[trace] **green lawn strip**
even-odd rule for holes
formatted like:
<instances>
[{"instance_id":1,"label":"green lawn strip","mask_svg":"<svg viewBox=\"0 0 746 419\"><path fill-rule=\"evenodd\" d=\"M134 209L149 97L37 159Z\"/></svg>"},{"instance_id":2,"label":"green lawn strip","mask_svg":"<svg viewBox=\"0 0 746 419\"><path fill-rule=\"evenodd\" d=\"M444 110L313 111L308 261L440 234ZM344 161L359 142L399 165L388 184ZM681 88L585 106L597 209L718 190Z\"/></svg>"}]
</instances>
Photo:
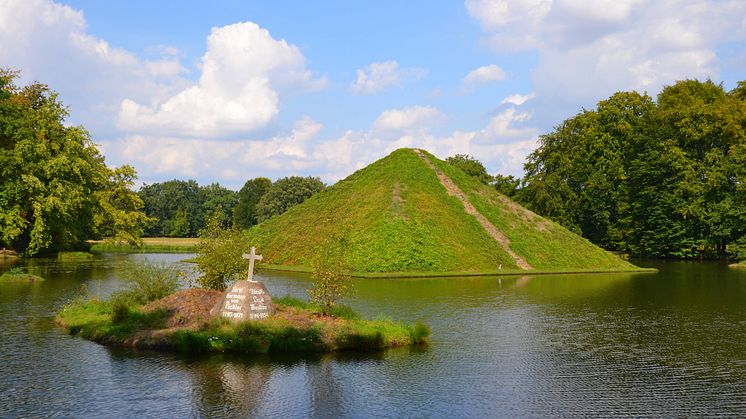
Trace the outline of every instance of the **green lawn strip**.
<instances>
[{"instance_id":1,"label":"green lawn strip","mask_svg":"<svg viewBox=\"0 0 746 419\"><path fill-rule=\"evenodd\" d=\"M432 272L428 271L412 272L349 272L350 276L358 278L422 278L455 277L496 276L537 275L570 274L595 273L654 273L659 271L655 268L642 268L632 265L628 267L612 268L579 268L557 269L537 269L531 270L511 269L471 271L454 271ZM307 273L312 273L312 269L308 267L262 264L260 269L269 271Z\"/></svg>"},{"instance_id":2,"label":"green lawn strip","mask_svg":"<svg viewBox=\"0 0 746 419\"><path fill-rule=\"evenodd\" d=\"M56 321L71 333L106 344L154 349L167 349L183 352L228 352L251 353L284 352L314 352L344 350L373 351L398 346L425 343L430 332L428 328L420 323L410 326L387 319L362 320L348 308L343 306L337 307L334 318L320 316L318 307L294 298L282 297L274 300L279 310L291 310L295 316L302 316L307 320L301 328L286 319L277 316L261 321L250 321L234 324L219 318L214 318L195 329L163 329L163 320L166 314L161 312L143 313L139 307L131 307L128 314L115 324L112 320L112 307L110 303L101 301L75 301L64 307L57 315Z\"/></svg>"},{"instance_id":3,"label":"green lawn strip","mask_svg":"<svg viewBox=\"0 0 746 419\"><path fill-rule=\"evenodd\" d=\"M78 251L70 251L68 252L59 252L57 256L57 260L64 262L70 262L85 261L93 259L94 257L93 253Z\"/></svg>"},{"instance_id":4,"label":"green lawn strip","mask_svg":"<svg viewBox=\"0 0 746 419\"><path fill-rule=\"evenodd\" d=\"M194 253L196 250L196 245L160 245L144 244L140 247L133 246L126 244L121 244L107 243L96 243L91 246L90 251L96 253Z\"/></svg>"}]
</instances>

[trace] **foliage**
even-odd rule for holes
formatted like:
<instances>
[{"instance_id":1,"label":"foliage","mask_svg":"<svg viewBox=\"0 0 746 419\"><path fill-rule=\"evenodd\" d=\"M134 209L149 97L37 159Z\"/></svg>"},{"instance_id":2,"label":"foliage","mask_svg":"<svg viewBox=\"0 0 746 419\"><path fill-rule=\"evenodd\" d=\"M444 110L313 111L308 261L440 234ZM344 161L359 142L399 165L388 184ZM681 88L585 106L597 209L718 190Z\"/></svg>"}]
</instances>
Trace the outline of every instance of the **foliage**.
<instances>
[{"instance_id":1,"label":"foliage","mask_svg":"<svg viewBox=\"0 0 746 419\"><path fill-rule=\"evenodd\" d=\"M112 294L111 300L125 306L140 305L160 299L173 293L177 290L184 275L175 265L169 265L163 262L143 261L145 262L126 262L120 267L119 276L125 283L122 289Z\"/></svg>"},{"instance_id":2,"label":"foliage","mask_svg":"<svg viewBox=\"0 0 746 419\"><path fill-rule=\"evenodd\" d=\"M18 275L23 274L27 272L25 267L12 267L7 273L14 275Z\"/></svg>"},{"instance_id":3,"label":"foliage","mask_svg":"<svg viewBox=\"0 0 746 419\"><path fill-rule=\"evenodd\" d=\"M258 223L258 215L256 207L260 200L272 185L271 179L260 177L247 181L238 193L238 201L233 210L233 225L237 228L242 229L246 229Z\"/></svg>"},{"instance_id":4,"label":"foliage","mask_svg":"<svg viewBox=\"0 0 746 419\"><path fill-rule=\"evenodd\" d=\"M493 181L493 177L488 174L486 169L482 163L476 159L468 155L462 154L457 154L445 159L450 164L462 170L466 174L475 178L485 184L489 184Z\"/></svg>"},{"instance_id":5,"label":"foliage","mask_svg":"<svg viewBox=\"0 0 746 419\"><path fill-rule=\"evenodd\" d=\"M18 73L0 70L0 185L0 245L8 246L31 255L46 251L83 247L86 239L109 235L134 244L138 243L140 231L147 218L141 211L142 203L130 189L135 176L134 170L127 166L115 169L109 169L85 128L65 125L68 112L56 94L43 84L36 83L20 88L12 84Z\"/></svg>"},{"instance_id":6,"label":"foliage","mask_svg":"<svg viewBox=\"0 0 746 419\"><path fill-rule=\"evenodd\" d=\"M275 216L283 213L293 206L298 205L326 187L317 177L306 177L292 176L277 180L276 182L272 184L256 205L257 221L261 222Z\"/></svg>"},{"instance_id":7,"label":"foliage","mask_svg":"<svg viewBox=\"0 0 746 419\"><path fill-rule=\"evenodd\" d=\"M312 301L320 305L324 314L331 314L338 300L347 294L350 290L351 285L348 270L344 260L344 252L347 246L346 241L342 238L333 237L322 245L312 265L312 288L307 291Z\"/></svg>"},{"instance_id":8,"label":"foliage","mask_svg":"<svg viewBox=\"0 0 746 419\"><path fill-rule=\"evenodd\" d=\"M684 80L663 89L654 103L650 97L633 92L620 92L599 103L595 110L584 111L565 121L551 133L540 137L541 146L529 156L522 187L517 194L518 200L537 212L583 234L588 239L607 248L621 250L642 256L671 257L724 257L729 243L733 243L746 233L746 101L743 96L743 83L729 93L711 81Z\"/></svg>"},{"instance_id":9,"label":"foliage","mask_svg":"<svg viewBox=\"0 0 746 419\"><path fill-rule=\"evenodd\" d=\"M493 176L492 186L501 194L511 198L515 197L519 192L521 180L514 177L515 176L509 175L505 176L505 175L498 174Z\"/></svg>"},{"instance_id":10,"label":"foliage","mask_svg":"<svg viewBox=\"0 0 746 419\"><path fill-rule=\"evenodd\" d=\"M154 220L145 231L145 236L188 237L196 237L201 229L205 227L207 219L218 211L220 224L224 226L230 226L232 218L232 211L237 202L237 196L235 192L225 188L216 183L201 187L195 180L172 180L164 182L145 185L138 191L139 197L143 200L145 213Z\"/></svg>"},{"instance_id":11,"label":"foliage","mask_svg":"<svg viewBox=\"0 0 746 419\"><path fill-rule=\"evenodd\" d=\"M208 222L207 226L200 233L200 238L197 248L196 262L203 275L196 281L203 287L209 289L224 290L229 282L236 280L240 274L246 272L249 263L242 256L246 248L241 232L236 229L226 229L221 225L219 217L213 216Z\"/></svg>"}]
</instances>

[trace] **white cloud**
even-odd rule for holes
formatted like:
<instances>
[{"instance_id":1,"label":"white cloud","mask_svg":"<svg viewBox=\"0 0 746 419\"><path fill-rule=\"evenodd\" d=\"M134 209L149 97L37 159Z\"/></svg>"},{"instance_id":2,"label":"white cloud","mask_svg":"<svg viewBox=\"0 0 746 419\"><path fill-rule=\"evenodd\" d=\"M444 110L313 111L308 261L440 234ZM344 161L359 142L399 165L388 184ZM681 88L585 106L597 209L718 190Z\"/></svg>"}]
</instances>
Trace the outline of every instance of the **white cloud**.
<instances>
[{"instance_id":1,"label":"white cloud","mask_svg":"<svg viewBox=\"0 0 746 419\"><path fill-rule=\"evenodd\" d=\"M319 165L310 151L312 147L310 143L324 127L309 117L304 117L296 122L291 132L264 140L255 140L187 139L172 136L130 135L116 141L109 141L102 143L105 150L124 162L135 165L140 173L140 177L146 180L159 178L163 175L194 178L206 174L211 174L213 182L217 173L221 181L238 189L246 179L258 176L269 176L274 173L278 177L293 174L305 174L304 171Z\"/></svg>"},{"instance_id":2,"label":"white cloud","mask_svg":"<svg viewBox=\"0 0 746 419\"><path fill-rule=\"evenodd\" d=\"M357 78L349 85L349 91L354 94L358 94L367 95L377 93L391 86L400 86L404 81L413 79L415 80L423 78L426 74L426 70L417 68L400 68L398 62L394 61L386 61L368 64L364 69L358 69L356 72Z\"/></svg>"},{"instance_id":3,"label":"white cloud","mask_svg":"<svg viewBox=\"0 0 746 419\"><path fill-rule=\"evenodd\" d=\"M147 61L126 50L114 47L104 40L94 37L86 32L86 22L82 13L67 6L44 0L3 0L0 6L0 50L2 54L2 66L8 66L22 71L20 83L26 83L33 80L40 80L59 92L64 102L74 110L71 122L77 124L83 123L95 134L111 132L114 124L112 120L121 99L126 95L139 100L170 95L186 82L181 76L185 70L177 58L162 51L153 51L151 59Z\"/></svg>"},{"instance_id":4,"label":"white cloud","mask_svg":"<svg viewBox=\"0 0 746 419\"><path fill-rule=\"evenodd\" d=\"M489 35L488 42L497 51L533 50L538 53L538 65L533 74L537 94L555 107L598 100L620 90L638 89L655 93L664 85L682 78L718 78L719 64L714 48L720 43L746 37L746 30L741 21L746 13L746 3L741 1L727 1L674 0L655 2L645 2L641 0L612 0L594 1L572 0L466 0L467 11Z\"/></svg>"},{"instance_id":5,"label":"white cloud","mask_svg":"<svg viewBox=\"0 0 746 419\"><path fill-rule=\"evenodd\" d=\"M491 65L483 66L477 68L469 72L462 81L464 87L468 90L481 85L496 81L504 80L506 76L505 72L498 66L492 63Z\"/></svg>"},{"instance_id":6,"label":"white cloud","mask_svg":"<svg viewBox=\"0 0 746 419\"><path fill-rule=\"evenodd\" d=\"M400 109L392 109L382 112L372 125L374 129L383 131L406 130L412 128L420 127L435 123L444 118L444 115L437 109L431 106L413 106Z\"/></svg>"},{"instance_id":7,"label":"white cloud","mask_svg":"<svg viewBox=\"0 0 746 419\"><path fill-rule=\"evenodd\" d=\"M510 104L518 106L522 105L526 102L536 97L534 93L531 93L527 95L514 94L507 97L500 102L500 104Z\"/></svg>"},{"instance_id":8,"label":"white cloud","mask_svg":"<svg viewBox=\"0 0 746 419\"><path fill-rule=\"evenodd\" d=\"M199 81L165 100L151 105L142 105L130 99L123 99L117 121L118 127L128 131L199 137L218 137L235 134L244 134L267 126L279 113L279 95L276 87L293 84L306 88L315 88L321 81L313 79L309 71L305 68L305 59L298 48L282 40L275 40L268 31L251 22L245 22L213 29L208 39L207 51L202 59L202 73Z\"/></svg>"}]
</instances>

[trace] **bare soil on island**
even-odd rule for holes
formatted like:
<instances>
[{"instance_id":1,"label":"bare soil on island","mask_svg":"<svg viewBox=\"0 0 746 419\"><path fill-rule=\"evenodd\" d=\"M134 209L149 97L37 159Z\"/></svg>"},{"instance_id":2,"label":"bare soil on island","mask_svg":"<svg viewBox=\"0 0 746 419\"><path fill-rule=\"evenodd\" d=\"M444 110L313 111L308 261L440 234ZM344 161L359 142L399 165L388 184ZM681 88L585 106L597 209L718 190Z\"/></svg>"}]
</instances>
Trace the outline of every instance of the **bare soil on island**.
<instances>
[{"instance_id":1,"label":"bare soil on island","mask_svg":"<svg viewBox=\"0 0 746 419\"><path fill-rule=\"evenodd\" d=\"M177 292L162 299L151 302L143 307L143 312L150 313L161 310L165 313L165 328L195 328L199 326L210 318L210 310L221 300L223 293L219 291L196 288L192 288Z\"/></svg>"},{"instance_id":2,"label":"bare soil on island","mask_svg":"<svg viewBox=\"0 0 746 419\"><path fill-rule=\"evenodd\" d=\"M165 315L164 326L161 330L185 328L190 329L196 329L200 327L211 318L210 310L220 302L224 292L195 288L180 291L168 296L145 305L142 309L144 313L153 313L160 310ZM337 318L316 313L311 316L294 307L277 306L273 318L285 320L293 327L304 328L313 327L314 323L321 321L330 326L337 326L341 323Z\"/></svg>"}]
</instances>

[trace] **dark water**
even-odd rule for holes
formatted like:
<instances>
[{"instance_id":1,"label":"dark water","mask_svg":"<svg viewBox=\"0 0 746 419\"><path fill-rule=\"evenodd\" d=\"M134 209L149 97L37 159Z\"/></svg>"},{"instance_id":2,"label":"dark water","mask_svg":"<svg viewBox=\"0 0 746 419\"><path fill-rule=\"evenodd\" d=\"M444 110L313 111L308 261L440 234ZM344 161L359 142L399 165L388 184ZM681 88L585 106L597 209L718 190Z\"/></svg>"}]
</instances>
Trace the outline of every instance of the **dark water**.
<instances>
[{"instance_id":1,"label":"dark water","mask_svg":"<svg viewBox=\"0 0 746 419\"><path fill-rule=\"evenodd\" d=\"M356 294L347 302L368 317L381 313L406 322L421 320L432 326L432 341L428 347L398 349L372 355L341 354L309 357L225 356L190 358L175 355L110 349L67 334L53 323L53 314L85 284L91 294L105 296L118 286L117 263L139 255L107 255L85 263L36 262L30 269L49 279L41 284L0 284L0 416L117 417L305 417L395 417L636 416L746 416L746 272L711 263L638 262L661 269L659 274L545 276L495 279L357 280ZM274 295L303 295L310 282L302 276L263 275L262 279ZM147 255L152 259L177 261L185 255Z\"/></svg>"}]
</instances>

